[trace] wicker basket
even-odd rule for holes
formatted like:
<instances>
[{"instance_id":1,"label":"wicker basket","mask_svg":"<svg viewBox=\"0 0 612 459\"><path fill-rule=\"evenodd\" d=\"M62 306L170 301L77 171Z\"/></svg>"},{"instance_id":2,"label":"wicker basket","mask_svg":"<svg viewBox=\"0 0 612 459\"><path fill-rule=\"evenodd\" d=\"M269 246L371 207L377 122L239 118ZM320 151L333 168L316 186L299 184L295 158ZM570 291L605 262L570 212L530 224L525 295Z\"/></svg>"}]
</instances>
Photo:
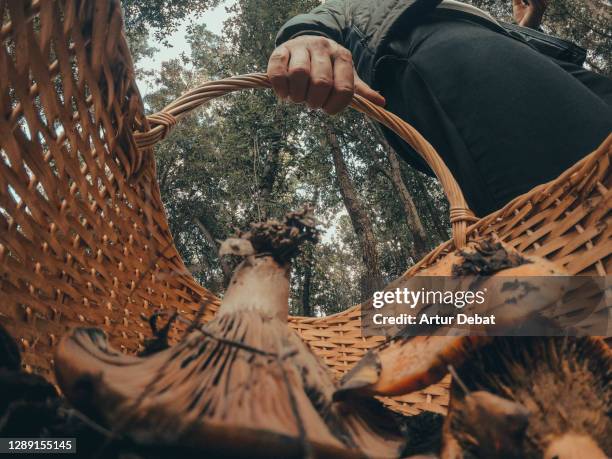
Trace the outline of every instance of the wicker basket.
<instances>
[{"instance_id":1,"label":"wicker basket","mask_svg":"<svg viewBox=\"0 0 612 459\"><path fill-rule=\"evenodd\" d=\"M235 90L268 86L265 75L249 75L205 84L182 97L161 112L146 118L134 77L132 62L126 43L118 0L48 0L42 1L0 0L1 29L0 90L3 112L0 123L0 319L21 342L27 368L51 377L53 347L61 335L73 325L101 326L124 352L136 352L148 331L138 316L160 307L175 307L190 319L203 303L206 318L212 317L220 304L215 296L194 281L177 252L169 230L156 179L152 148L182 116L209 100ZM391 114L356 96L352 106L394 129L426 159L440 180L450 202L453 236L404 274L409 277L475 236L494 232L520 251L546 257L565 267L571 273L608 274L612 269L611 198L609 166L612 149L612 138L553 182L538 187L479 221L469 211L457 183L433 148L411 127ZM341 313L323 318L292 317L289 322L337 374L344 373L371 347L383 338L362 338L360 328L360 307L356 306ZM448 379L423 391L386 402L406 414L424 410L444 412L448 401Z\"/></svg>"}]
</instances>

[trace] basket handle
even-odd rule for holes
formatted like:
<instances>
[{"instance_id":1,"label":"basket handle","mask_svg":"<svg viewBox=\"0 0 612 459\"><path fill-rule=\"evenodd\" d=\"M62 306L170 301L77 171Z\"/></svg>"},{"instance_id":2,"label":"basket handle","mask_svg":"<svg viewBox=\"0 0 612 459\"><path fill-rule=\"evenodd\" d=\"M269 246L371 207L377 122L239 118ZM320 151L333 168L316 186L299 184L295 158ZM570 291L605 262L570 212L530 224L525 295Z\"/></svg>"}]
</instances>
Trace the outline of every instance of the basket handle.
<instances>
[{"instance_id":1,"label":"basket handle","mask_svg":"<svg viewBox=\"0 0 612 459\"><path fill-rule=\"evenodd\" d=\"M462 192L458 184L440 156L427 140L412 126L393 114L360 96L355 94L351 107L390 128L410 145L413 149L419 153L431 168L441 183L450 205L450 218L454 243L457 248L461 248L466 244L468 223L478 220L468 207ZM213 99L238 90L253 88L271 88L270 83L266 74L260 73L255 73L207 82L187 92L159 112L146 117L152 128L145 132L134 131L134 140L141 154L166 137L170 130L180 118L209 101Z\"/></svg>"}]
</instances>

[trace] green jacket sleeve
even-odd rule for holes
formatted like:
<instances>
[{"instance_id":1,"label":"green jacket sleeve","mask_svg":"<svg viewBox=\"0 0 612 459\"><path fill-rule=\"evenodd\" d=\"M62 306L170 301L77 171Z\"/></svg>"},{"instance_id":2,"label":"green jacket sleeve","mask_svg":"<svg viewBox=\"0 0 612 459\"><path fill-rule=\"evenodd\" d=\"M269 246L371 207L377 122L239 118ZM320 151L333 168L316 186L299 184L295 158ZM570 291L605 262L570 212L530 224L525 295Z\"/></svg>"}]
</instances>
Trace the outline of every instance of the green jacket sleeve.
<instances>
[{"instance_id":1,"label":"green jacket sleeve","mask_svg":"<svg viewBox=\"0 0 612 459\"><path fill-rule=\"evenodd\" d=\"M348 27L347 0L330 0L306 14L301 14L291 19L285 23L278 33L276 39L276 46L299 35L318 35L325 36L341 44L344 42L343 38Z\"/></svg>"}]
</instances>

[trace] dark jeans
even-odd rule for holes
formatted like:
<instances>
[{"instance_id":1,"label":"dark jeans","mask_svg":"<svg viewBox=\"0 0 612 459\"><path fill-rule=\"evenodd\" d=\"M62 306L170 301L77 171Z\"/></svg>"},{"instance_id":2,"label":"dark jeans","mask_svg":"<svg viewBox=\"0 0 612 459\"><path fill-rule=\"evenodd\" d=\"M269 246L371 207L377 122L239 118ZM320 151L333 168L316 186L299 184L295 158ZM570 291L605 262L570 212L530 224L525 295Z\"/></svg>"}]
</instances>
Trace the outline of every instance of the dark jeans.
<instances>
[{"instance_id":1,"label":"dark jeans","mask_svg":"<svg viewBox=\"0 0 612 459\"><path fill-rule=\"evenodd\" d=\"M472 210L480 217L498 209L512 199L537 185L553 179L597 147L612 131L612 81L575 65L554 60L541 54L525 43L477 23L461 19L431 18L411 31L408 37L392 43L390 55L384 58L377 73L377 85L387 100L387 108L412 124L428 139L441 155L459 183ZM398 137L387 131L390 142L405 160L422 170L428 170L416 153Z\"/></svg>"}]
</instances>

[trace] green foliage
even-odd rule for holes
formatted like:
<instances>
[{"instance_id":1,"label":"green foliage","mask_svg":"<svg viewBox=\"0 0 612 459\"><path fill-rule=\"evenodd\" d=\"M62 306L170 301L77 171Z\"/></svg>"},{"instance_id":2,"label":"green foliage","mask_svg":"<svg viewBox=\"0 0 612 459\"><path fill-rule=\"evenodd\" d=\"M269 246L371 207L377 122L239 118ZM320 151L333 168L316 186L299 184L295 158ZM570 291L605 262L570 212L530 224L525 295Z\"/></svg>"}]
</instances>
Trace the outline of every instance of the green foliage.
<instances>
[{"instance_id":1,"label":"green foliage","mask_svg":"<svg viewBox=\"0 0 612 459\"><path fill-rule=\"evenodd\" d=\"M128 35L150 31L154 32L156 39L162 40L170 34L175 31L179 24L190 15L196 16L209 9L216 7L220 2L220 0L149 0L145 1L139 0L121 0L124 11L125 23Z\"/></svg>"}]
</instances>

